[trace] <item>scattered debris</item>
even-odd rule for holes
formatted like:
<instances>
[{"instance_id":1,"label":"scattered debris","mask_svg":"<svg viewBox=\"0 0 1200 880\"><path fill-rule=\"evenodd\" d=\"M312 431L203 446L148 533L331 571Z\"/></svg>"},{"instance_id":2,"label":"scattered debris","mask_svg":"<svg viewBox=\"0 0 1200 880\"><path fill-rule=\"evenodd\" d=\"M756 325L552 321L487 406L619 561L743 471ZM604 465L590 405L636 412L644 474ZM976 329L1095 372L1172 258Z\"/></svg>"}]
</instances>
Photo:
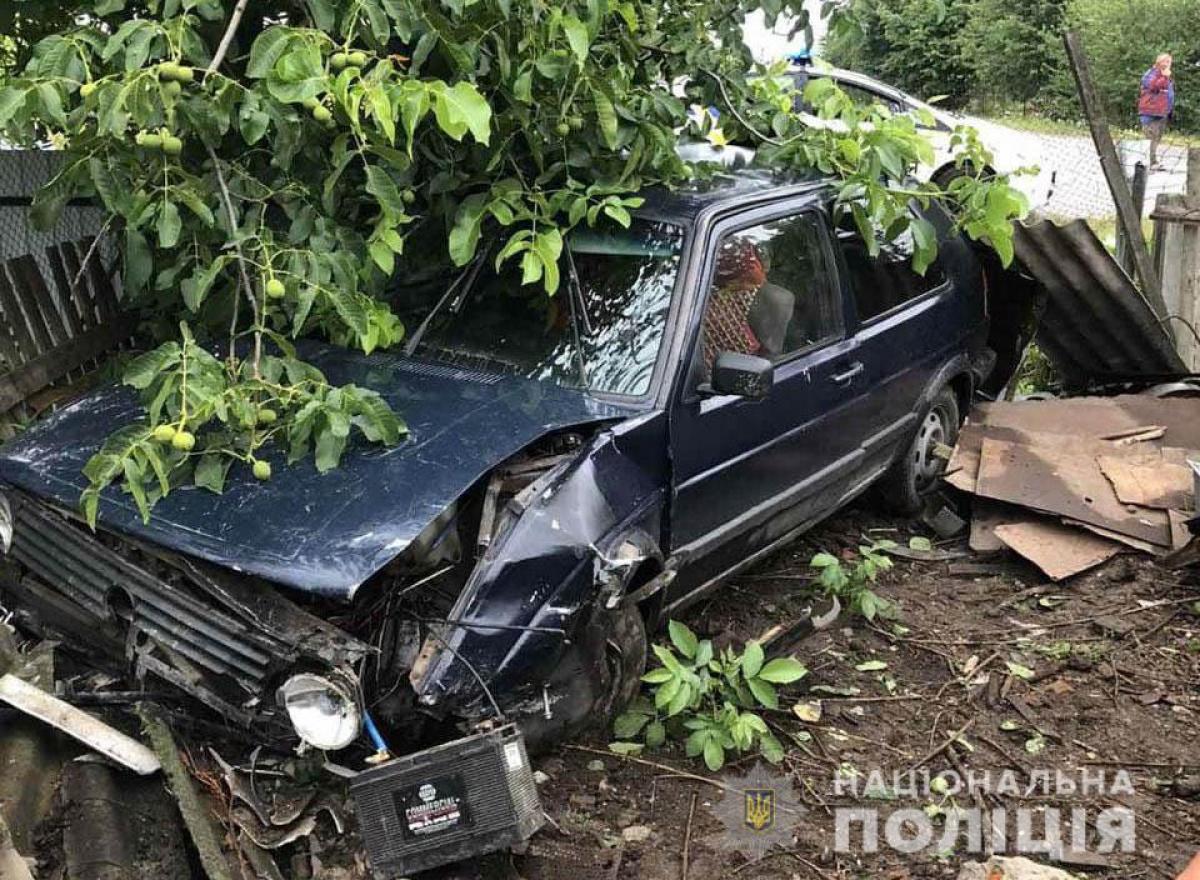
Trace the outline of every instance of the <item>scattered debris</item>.
<instances>
[{"instance_id":1,"label":"scattered debris","mask_svg":"<svg viewBox=\"0 0 1200 880\"><path fill-rule=\"evenodd\" d=\"M1074 880L1072 875L1061 869L1044 866L1022 857L1014 858L994 857L983 863L973 862L965 864L959 872L957 880Z\"/></svg>"},{"instance_id":2,"label":"scattered debris","mask_svg":"<svg viewBox=\"0 0 1200 880\"><path fill-rule=\"evenodd\" d=\"M153 774L161 768L152 752L136 740L118 731L96 718L55 697L21 678L9 669L17 670L18 655L11 631L5 626L0 626L0 701L67 734L114 761L141 775Z\"/></svg>"},{"instance_id":3,"label":"scattered debris","mask_svg":"<svg viewBox=\"0 0 1200 880\"><path fill-rule=\"evenodd\" d=\"M1036 565L1053 580L1059 581L1094 567L1113 557L1120 550L1120 545L1087 532L1052 521L1030 521L997 525L994 530L998 538L1007 546Z\"/></svg>"},{"instance_id":4,"label":"scattered debris","mask_svg":"<svg viewBox=\"0 0 1200 880\"><path fill-rule=\"evenodd\" d=\"M986 404L977 408L960 434L945 480L948 484L975 497L970 536L971 550L988 553L1010 548L1036 565L1053 580L1062 580L1092 568L1128 548L1163 557L1187 544L1186 512L1195 510L1196 498L1191 462L1200 448L1200 408L1191 400L1135 395L1110 398L1087 398Z\"/></svg>"},{"instance_id":5,"label":"scattered debris","mask_svg":"<svg viewBox=\"0 0 1200 880\"><path fill-rule=\"evenodd\" d=\"M170 729L152 707L144 706L139 713L144 728L160 761L169 786L177 801L185 824L209 880L233 880L221 847L221 835L213 820L211 808L205 803L195 782L181 758L177 745Z\"/></svg>"},{"instance_id":6,"label":"scattered debris","mask_svg":"<svg viewBox=\"0 0 1200 880\"><path fill-rule=\"evenodd\" d=\"M17 850L10 832L2 814L0 814L0 878L7 880L34 880L29 865Z\"/></svg>"},{"instance_id":7,"label":"scattered debris","mask_svg":"<svg viewBox=\"0 0 1200 880\"><path fill-rule=\"evenodd\" d=\"M639 843L647 841L652 835L653 831L649 826L643 825L634 825L622 829L622 838L627 843Z\"/></svg>"},{"instance_id":8,"label":"scattered debris","mask_svg":"<svg viewBox=\"0 0 1200 880\"><path fill-rule=\"evenodd\" d=\"M133 859L129 844L131 836L118 792L113 769L97 760L78 760L67 765L63 778L63 797L69 819L64 828L63 841L68 877L96 880L112 877L133 877Z\"/></svg>"}]
</instances>

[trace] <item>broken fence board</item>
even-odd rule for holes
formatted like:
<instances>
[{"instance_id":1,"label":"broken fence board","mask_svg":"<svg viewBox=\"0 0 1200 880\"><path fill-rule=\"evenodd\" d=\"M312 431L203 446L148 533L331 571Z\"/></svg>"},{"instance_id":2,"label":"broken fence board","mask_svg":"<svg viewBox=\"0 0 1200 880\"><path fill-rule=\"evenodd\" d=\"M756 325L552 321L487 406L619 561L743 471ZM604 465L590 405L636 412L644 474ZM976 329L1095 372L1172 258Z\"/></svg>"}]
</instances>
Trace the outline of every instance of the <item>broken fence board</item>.
<instances>
[{"instance_id":1,"label":"broken fence board","mask_svg":"<svg viewBox=\"0 0 1200 880\"><path fill-rule=\"evenodd\" d=\"M67 734L108 758L141 775L149 775L160 770L159 761L151 751L136 740L107 725L99 719L23 681L12 674L0 675L0 700L29 715Z\"/></svg>"},{"instance_id":2,"label":"broken fence board","mask_svg":"<svg viewBox=\"0 0 1200 880\"><path fill-rule=\"evenodd\" d=\"M1140 508L1131 513L1120 501L1092 455L1080 455L1076 444L1064 437L1058 446L1025 446L988 437L983 442L977 493L985 497L1093 524L1164 547L1171 545L1169 522L1165 512Z\"/></svg>"},{"instance_id":3,"label":"broken fence board","mask_svg":"<svg viewBox=\"0 0 1200 880\"><path fill-rule=\"evenodd\" d=\"M1053 522L1029 522L997 525L995 529L996 536L1014 551L1035 565L1054 581L1059 581L1085 571L1106 561L1119 552L1121 545L1084 531Z\"/></svg>"}]
</instances>

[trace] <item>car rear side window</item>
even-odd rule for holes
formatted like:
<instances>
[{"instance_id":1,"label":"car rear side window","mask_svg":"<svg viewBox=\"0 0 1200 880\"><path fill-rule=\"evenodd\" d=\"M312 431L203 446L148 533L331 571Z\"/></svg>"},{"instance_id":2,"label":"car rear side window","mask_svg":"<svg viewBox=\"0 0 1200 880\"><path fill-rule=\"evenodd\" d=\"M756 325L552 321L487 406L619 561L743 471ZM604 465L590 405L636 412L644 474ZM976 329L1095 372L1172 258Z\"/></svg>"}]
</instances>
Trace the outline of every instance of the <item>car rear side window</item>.
<instances>
[{"instance_id":1,"label":"car rear side window","mask_svg":"<svg viewBox=\"0 0 1200 880\"><path fill-rule=\"evenodd\" d=\"M753 354L779 363L796 353L834 339L842 338L844 326L841 296L830 270L816 215L806 213L788 217L726 235L718 246L716 267L704 316L702 346L704 373L706 380L718 355L723 352Z\"/></svg>"},{"instance_id":2,"label":"car rear side window","mask_svg":"<svg viewBox=\"0 0 1200 880\"><path fill-rule=\"evenodd\" d=\"M946 282L946 276L936 259L923 276L913 270L914 239L908 230L890 241L883 241L878 256L872 257L866 242L854 226L853 221L848 215L839 227L838 242L847 266L850 282L860 321L866 323L940 287Z\"/></svg>"}]
</instances>

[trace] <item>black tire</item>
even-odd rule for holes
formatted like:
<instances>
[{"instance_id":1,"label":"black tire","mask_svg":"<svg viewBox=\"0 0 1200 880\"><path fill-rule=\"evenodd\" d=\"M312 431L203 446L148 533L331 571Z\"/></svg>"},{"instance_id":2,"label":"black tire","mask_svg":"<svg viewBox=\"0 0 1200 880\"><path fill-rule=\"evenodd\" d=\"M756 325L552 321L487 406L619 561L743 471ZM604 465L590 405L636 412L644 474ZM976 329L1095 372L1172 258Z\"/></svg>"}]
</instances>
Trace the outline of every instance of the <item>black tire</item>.
<instances>
[{"instance_id":1,"label":"black tire","mask_svg":"<svg viewBox=\"0 0 1200 880\"><path fill-rule=\"evenodd\" d=\"M947 387L940 390L931 403L922 413L917 430L901 458L897 460L881 481L880 488L887 504L898 513L910 516L918 514L922 509L925 497L937 488L947 463L933 454L936 446L940 444L953 447L957 441L961 420L958 401L953 389Z\"/></svg>"},{"instance_id":2,"label":"black tire","mask_svg":"<svg viewBox=\"0 0 1200 880\"><path fill-rule=\"evenodd\" d=\"M624 709L641 688L641 678L645 671L648 653L648 641L645 622L638 608L626 602L614 609L601 612L606 629L604 668L605 687L596 707L597 723L606 724Z\"/></svg>"}]
</instances>

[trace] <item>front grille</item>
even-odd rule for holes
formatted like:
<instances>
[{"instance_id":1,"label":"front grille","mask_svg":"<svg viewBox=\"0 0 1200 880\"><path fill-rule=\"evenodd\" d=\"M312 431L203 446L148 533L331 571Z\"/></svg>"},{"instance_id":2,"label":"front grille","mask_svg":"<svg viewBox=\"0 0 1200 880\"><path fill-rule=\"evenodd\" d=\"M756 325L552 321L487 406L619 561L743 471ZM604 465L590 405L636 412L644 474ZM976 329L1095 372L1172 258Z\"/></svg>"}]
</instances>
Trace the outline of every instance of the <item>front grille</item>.
<instances>
[{"instance_id":1,"label":"front grille","mask_svg":"<svg viewBox=\"0 0 1200 880\"><path fill-rule=\"evenodd\" d=\"M147 573L65 518L14 492L8 495L13 509L14 529L10 555L46 587L100 620L134 628L207 672L231 677L252 693L260 692L271 671L273 657L278 657L282 646L187 592L186 587L169 584Z\"/></svg>"}]
</instances>

